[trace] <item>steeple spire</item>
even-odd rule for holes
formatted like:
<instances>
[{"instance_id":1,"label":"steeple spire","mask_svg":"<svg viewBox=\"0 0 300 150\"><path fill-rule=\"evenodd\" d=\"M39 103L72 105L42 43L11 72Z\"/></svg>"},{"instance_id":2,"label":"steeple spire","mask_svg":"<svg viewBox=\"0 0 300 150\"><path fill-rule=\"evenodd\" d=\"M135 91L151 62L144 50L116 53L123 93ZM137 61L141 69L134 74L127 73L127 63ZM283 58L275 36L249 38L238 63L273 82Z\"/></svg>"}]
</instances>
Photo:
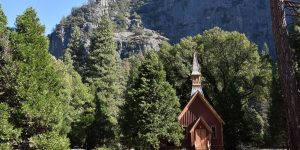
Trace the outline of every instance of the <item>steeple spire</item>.
<instances>
[{"instance_id":1,"label":"steeple spire","mask_svg":"<svg viewBox=\"0 0 300 150\"><path fill-rule=\"evenodd\" d=\"M194 53L193 62L193 66L192 75L201 75L200 71L199 73L200 68L197 57L196 53Z\"/></svg>"},{"instance_id":2,"label":"steeple spire","mask_svg":"<svg viewBox=\"0 0 300 150\"><path fill-rule=\"evenodd\" d=\"M196 53L194 53L193 62L193 68L191 76L192 80L192 90L191 95L193 95L198 91L202 94L203 94L201 82L201 76L200 69L200 65L199 65Z\"/></svg>"}]
</instances>

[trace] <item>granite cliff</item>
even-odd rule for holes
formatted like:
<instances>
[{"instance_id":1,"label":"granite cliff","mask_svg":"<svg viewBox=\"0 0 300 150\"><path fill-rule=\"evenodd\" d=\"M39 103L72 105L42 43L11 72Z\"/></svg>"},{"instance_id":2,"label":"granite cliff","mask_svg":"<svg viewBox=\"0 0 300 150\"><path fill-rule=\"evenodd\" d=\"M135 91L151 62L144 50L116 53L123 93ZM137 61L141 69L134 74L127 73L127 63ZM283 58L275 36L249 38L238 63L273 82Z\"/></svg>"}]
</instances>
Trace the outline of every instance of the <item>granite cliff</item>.
<instances>
[{"instance_id":1,"label":"granite cliff","mask_svg":"<svg viewBox=\"0 0 300 150\"><path fill-rule=\"evenodd\" d=\"M78 27L83 31L83 39L86 51L88 51L90 41L89 38L92 34L94 28L96 27L100 17L105 14L109 14L115 25L115 39L118 50L122 58L127 57L133 53L137 53L152 49L159 50L159 44L163 41L167 41L167 39L155 31L144 28L142 24L140 16L130 11L130 7L131 3L129 0L98 0L94 1L90 0L88 3L78 8L73 8L72 13L68 16L62 19L51 34L48 36L50 40L50 44L49 49L52 54L58 58L59 58L64 54L64 50L67 46L71 36L74 25Z\"/></svg>"},{"instance_id":2,"label":"granite cliff","mask_svg":"<svg viewBox=\"0 0 300 150\"><path fill-rule=\"evenodd\" d=\"M79 8L74 8L69 16L65 18L58 24L53 33L49 35L50 43L50 52L57 57L63 56L63 49L66 47L72 32L72 26L78 26L84 31L87 50L88 50L89 41L88 39L100 16L108 13L116 25L115 38L121 57L128 57L130 54L151 49L159 50L159 44L163 41L169 40L172 43L177 43L182 37L191 36L201 33L205 30L218 26L225 30L234 31L245 33L247 37L258 45L260 50L265 43L269 45L271 55L275 57L274 46L272 37L270 8L268 0L217 0L213 1L209 0L123 0L97 0L95 1L89 1L89 3Z\"/></svg>"},{"instance_id":3,"label":"granite cliff","mask_svg":"<svg viewBox=\"0 0 300 150\"><path fill-rule=\"evenodd\" d=\"M247 37L254 42L259 45L260 49L266 42L272 50L274 49L272 35L272 29L270 8L268 0L213 0L215 1L207 0L152 0L138 10L140 15L142 16L142 20L145 26L153 30L159 31L174 43L178 42L181 38L201 33L205 30L218 26L225 30L234 31L238 31L246 34ZM274 56L273 50L272 55Z\"/></svg>"}]
</instances>

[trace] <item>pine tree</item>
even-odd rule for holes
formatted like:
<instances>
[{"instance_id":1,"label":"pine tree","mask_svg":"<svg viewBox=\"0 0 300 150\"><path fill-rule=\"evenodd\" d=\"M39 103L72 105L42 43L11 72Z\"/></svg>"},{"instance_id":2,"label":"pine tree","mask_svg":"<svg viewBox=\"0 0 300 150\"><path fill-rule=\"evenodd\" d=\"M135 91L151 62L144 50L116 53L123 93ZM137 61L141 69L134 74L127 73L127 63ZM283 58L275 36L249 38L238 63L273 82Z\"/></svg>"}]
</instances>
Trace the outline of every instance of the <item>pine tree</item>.
<instances>
[{"instance_id":1,"label":"pine tree","mask_svg":"<svg viewBox=\"0 0 300 150\"><path fill-rule=\"evenodd\" d=\"M12 34L11 38L13 51L12 56L13 65L16 69L14 78L11 82L12 90L15 94L7 99L9 105L13 105L14 109L12 114L13 118L13 122L17 128L21 128L21 136L22 140L18 144L18 148L23 149L67 149L69 145L69 142L64 131L69 127L65 126L65 110L68 110L68 103L61 94L62 85L59 75L55 69L55 59L48 53L48 42L47 38L44 34L45 27L41 25L34 9L30 8L25 10L24 14L18 17L16 23L16 32Z\"/></svg>"},{"instance_id":2,"label":"pine tree","mask_svg":"<svg viewBox=\"0 0 300 150\"><path fill-rule=\"evenodd\" d=\"M74 62L71 55L71 49L66 49L62 58L62 60L66 66L68 66L70 68L74 69L73 62Z\"/></svg>"},{"instance_id":3,"label":"pine tree","mask_svg":"<svg viewBox=\"0 0 300 150\"><path fill-rule=\"evenodd\" d=\"M117 120L119 112L119 107L122 103L122 99L121 97L122 93L121 89L119 63L115 46L114 47L113 30L112 24L109 17L103 16L98 26L94 31L94 34L91 39L90 52L87 61L87 66L86 73L84 77L86 81L90 84L94 93L95 98L96 110L95 120L91 128L90 132L89 147L94 147L106 145L107 146L111 145L115 145L114 141L115 141L117 137L116 133L117 129Z\"/></svg>"},{"instance_id":4,"label":"pine tree","mask_svg":"<svg viewBox=\"0 0 300 150\"><path fill-rule=\"evenodd\" d=\"M1 4L0 7L0 65L3 66L4 60L4 56L6 52L7 54L8 45L9 41L8 39L9 35L7 27L7 18L2 9Z\"/></svg>"},{"instance_id":5,"label":"pine tree","mask_svg":"<svg viewBox=\"0 0 300 150\"><path fill-rule=\"evenodd\" d=\"M82 83L82 80L80 76L73 68L70 53L65 52L63 59L66 62L56 61L56 70L59 74L62 79L63 87L61 93L68 102L69 106L65 111L66 117L65 125L69 127L66 131L71 143L71 147L83 147L86 141L88 129L92 122L94 117L94 109L93 96L90 92L88 86Z\"/></svg>"},{"instance_id":6,"label":"pine tree","mask_svg":"<svg viewBox=\"0 0 300 150\"><path fill-rule=\"evenodd\" d=\"M269 122L268 130L268 134L265 136L268 136L266 140L267 140L267 144L269 147L278 148L286 148L288 143L287 126L286 127L287 124L285 115L286 113L284 108L284 104L281 87L280 88L279 75L276 66L275 64L273 75L272 83L271 98L271 102L269 107L268 118L268 124Z\"/></svg>"},{"instance_id":7,"label":"pine tree","mask_svg":"<svg viewBox=\"0 0 300 150\"><path fill-rule=\"evenodd\" d=\"M5 85L3 77L4 75L4 67L6 60L7 62L8 52L8 45L9 41L8 38L9 36L7 28L7 18L4 13L0 4L0 99L2 99L1 96L2 95L4 94L4 85Z\"/></svg>"},{"instance_id":8,"label":"pine tree","mask_svg":"<svg viewBox=\"0 0 300 150\"><path fill-rule=\"evenodd\" d=\"M2 70L4 65L6 61L9 61L11 50L10 52L9 43L9 31L7 27L7 18L2 9L2 7L0 4L0 71ZM1 89L1 83L0 85L0 91ZM1 90L0 92L1 94Z\"/></svg>"},{"instance_id":9,"label":"pine tree","mask_svg":"<svg viewBox=\"0 0 300 150\"><path fill-rule=\"evenodd\" d=\"M9 120L12 119L10 115L11 109L6 103L0 102L0 125L1 123L0 132L0 149L6 150L11 149L13 149L13 146L17 143L19 142L21 130L16 128L15 127Z\"/></svg>"},{"instance_id":10,"label":"pine tree","mask_svg":"<svg viewBox=\"0 0 300 150\"><path fill-rule=\"evenodd\" d=\"M2 9L1 4L0 7L0 125L0 149L7 150L13 149L13 146L17 144L19 142L20 138L21 130L14 125L11 121L12 119L13 121L13 116L11 115L12 111L12 107L8 104L8 98L15 94L11 92L10 88L9 81L11 81L13 77L11 73L10 74L9 69L7 66L8 63L12 63L10 61L11 55L9 45L9 32L7 28L7 19Z\"/></svg>"},{"instance_id":11,"label":"pine tree","mask_svg":"<svg viewBox=\"0 0 300 150\"><path fill-rule=\"evenodd\" d=\"M261 54L264 56L269 55L269 48L267 44L268 43L264 43L264 44Z\"/></svg>"},{"instance_id":12,"label":"pine tree","mask_svg":"<svg viewBox=\"0 0 300 150\"><path fill-rule=\"evenodd\" d=\"M244 110L243 123L241 128L242 132L241 137L243 143L246 144L250 144L250 146L255 147L260 147L263 143L264 129L264 123L263 119L259 113L254 109L249 107L245 107Z\"/></svg>"},{"instance_id":13,"label":"pine tree","mask_svg":"<svg viewBox=\"0 0 300 150\"><path fill-rule=\"evenodd\" d=\"M73 61L73 65L75 70L81 75L83 75L84 69L86 65L86 56L87 56L82 39L82 35L81 31L79 27L76 26L72 28L72 32L70 41L69 42L66 50L64 51L66 52L68 51L71 55L71 57Z\"/></svg>"},{"instance_id":14,"label":"pine tree","mask_svg":"<svg viewBox=\"0 0 300 150\"><path fill-rule=\"evenodd\" d=\"M58 63L57 66L60 66L59 71L64 79L64 94L70 102L70 105L75 109L70 112L75 112L68 117L72 119L70 127L71 127L70 131L68 134L71 143L71 147L83 147L86 142L87 135L88 129L94 119L94 109L93 96L90 91L88 86L83 83L81 77L74 69L73 65L73 61L71 57L70 51L66 50L64 54L63 59L64 64Z\"/></svg>"},{"instance_id":15,"label":"pine tree","mask_svg":"<svg viewBox=\"0 0 300 150\"><path fill-rule=\"evenodd\" d=\"M175 91L167 81L166 83L166 74L163 68L163 66L158 57L154 52L150 52L146 57L144 62L140 65L137 65L138 69L138 73L135 80L131 80L132 83L129 83L125 98L126 100L122 110L121 125L121 129L124 137L122 139L123 144L130 148L145 149L158 149L161 143L167 144L172 143L179 145L183 136L182 133L183 131L181 126L176 119L180 111L180 105L179 100L176 96ZM135 77L135 70L130 73Z\"/></svg>"}]
</instances>

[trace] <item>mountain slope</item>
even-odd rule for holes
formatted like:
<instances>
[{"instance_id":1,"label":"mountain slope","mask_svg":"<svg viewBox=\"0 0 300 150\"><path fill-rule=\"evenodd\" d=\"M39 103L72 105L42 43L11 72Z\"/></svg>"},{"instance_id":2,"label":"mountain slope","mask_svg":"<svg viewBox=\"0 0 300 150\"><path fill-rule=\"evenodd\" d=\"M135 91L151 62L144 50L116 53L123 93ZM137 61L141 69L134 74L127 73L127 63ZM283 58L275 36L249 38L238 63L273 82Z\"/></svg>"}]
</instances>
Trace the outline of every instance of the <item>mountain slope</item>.
<instances>
[{"instance_id":1,"label":"mountain slope","mask_svg":"<svg viewBox=\"0 0 300 150\"><path fill-rule=\"evenodd\" d=\"M57 57L63 56L63 51L66 47L72 32L72 26L78 26L85 32L84 39L87 51L88 50L89 38L93 28L97 25L98 19L102 14L109 14L116 26L115 39L122 58L127 57L133 53L141 52L151 49L159 50L160 43L169 39L171 43L177 43L181 38L198 34L208 29L218 26L225 30L231 31L235 30L245 34L262 49L264 42L268 44L271 50L270 52L273 57L275 56L274 47L272 36L271 23L271 17L269 3L267 0L216 0L213 2L209 0L120 0L98 0L91 1L87 4L79 8L73 9L72 14L62 20L57 26L53 33L49 35L50 43L50 52Z\"/></svg>"},{"instance_id":2,"label":"mountain slope","mask_svg":"<svg viewBox=\"0 0 300 150\"><path fill-rule=\"evenodd\" d=\"M168 38L174 43L178 42L181 38L201 33L205 30L218 26L225 30L233 31L235 30L245 34L254 42L258 44L261 49L265 42L269 45L272 50L274 49L272 35L271 15L270 11L269 0L213 0L215 1L207 0L152 0L138 10L144 24L148 28L162 32ZM272 53L272 57L276 54Z\"/></svg>"},{"instance_id":3,"label":"mountain slope","mask_svg":"<svg viewBox=\"0 0 300 150\"><path fill-rule=\"evenodd\" d=\"M159 50L159 45L162 41L166 41L167 39L156 32L152 30L147 29L143 27L141 21L140 16L135 13L130 13L130 0L98 0L94 1L90 0L88 3L78 8L73 8L72 13L68 16L62 19L50 35L48 35L50 42L49 50L52 54L58 58L60 58L63 54L64 49L66 48L70 39L74 26L79 27L83 32L82 41L86 41L84 43L86 51L88 51L90 43L90 36L92 35L93 29L95 29L99 21L99 18L103 15L108 14L114 22L115 26L115 39L118 50L122 58L127 57L133 53L141 52L152 49Z\"/></svg>"}]
</instances>

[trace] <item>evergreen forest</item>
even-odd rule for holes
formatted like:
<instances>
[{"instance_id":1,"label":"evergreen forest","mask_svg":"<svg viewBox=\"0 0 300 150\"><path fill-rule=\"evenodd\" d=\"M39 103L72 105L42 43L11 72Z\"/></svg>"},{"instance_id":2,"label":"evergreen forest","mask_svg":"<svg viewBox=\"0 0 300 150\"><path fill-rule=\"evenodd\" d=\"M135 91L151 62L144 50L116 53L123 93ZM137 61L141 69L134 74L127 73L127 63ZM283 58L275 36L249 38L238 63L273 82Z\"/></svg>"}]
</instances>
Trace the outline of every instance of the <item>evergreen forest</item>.
<instances>
[{"instance_id":1,"label":"evergreen forest","mask_svg":"<svg viewBox=\"0 0 300 150\"><path fill-rule=\"evenodd\" d=\"M28 150L96 149L101 150L126 149L149 150L160 149L165 143L179 147L184 137L184 129L176 118L191 98L192 81L191 77L193 58L195 52L199 61L202 77L202 84L204 95L225 122L223 129L224 139L224 148L230 150L269 148L285 148L289 146L285 108L276 60L270 54L268 44L264 44L262 49L244 35L236 31L226 31L219 27L215 27L195 36L188 36L175 43L164 41L160 44L160 51L150 49L134 53L118 51L118 46L114 38L114 31L123 29L122 22L124 15L115 16L109 13L98 18L95 29L88 35L76 25L72 26L70 38L62 57L54 57L49 51L49 38L45 33L45 26L41 23L35 8L29 8L16 18L15 27L8 27L6 15L0 6L0 150L7 150L17 149ZM293 66L297 80L300 84L300 20L295 20L294 25L289 28L291 34L290 39L294 55ZM84 38L88 38L90 42L87 49ZM121 6L119 11L126 15L126 11ZM140 28L133 28L134 32L138 33ZM145 2L136 3L135 8Z\"/></svg>"}]
</instances>

